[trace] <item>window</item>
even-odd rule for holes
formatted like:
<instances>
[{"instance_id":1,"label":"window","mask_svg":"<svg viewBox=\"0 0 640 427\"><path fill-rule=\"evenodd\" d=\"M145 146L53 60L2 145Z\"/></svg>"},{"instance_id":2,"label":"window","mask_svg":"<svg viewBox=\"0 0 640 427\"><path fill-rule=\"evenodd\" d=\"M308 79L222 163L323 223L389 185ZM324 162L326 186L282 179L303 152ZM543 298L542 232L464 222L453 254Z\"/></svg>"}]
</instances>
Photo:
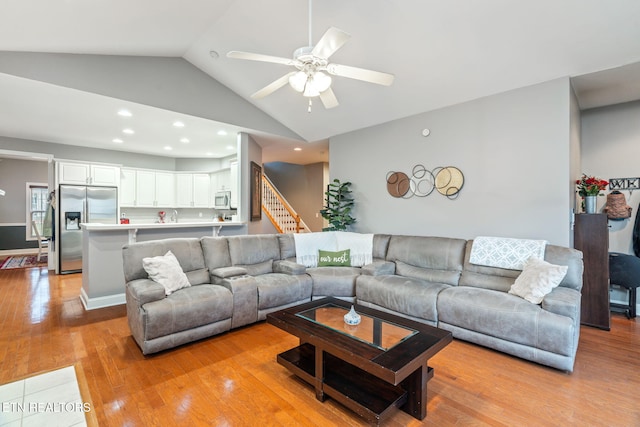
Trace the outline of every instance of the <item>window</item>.
<instances>
[{"instance_id":1,"label":"window","mask_svg":"<svg viewBox=\"0 0 640 427\"><path fill-rule=\"evenodd\" d=\"M26 222L27 240L33 240L37 239L36 235L31 225L33 220L41 236L43 235L43 223L45 218L45 214L48 206L48 188L47 184L37 183L27 183L27 197Z\"/></svg>"}]
</instances>

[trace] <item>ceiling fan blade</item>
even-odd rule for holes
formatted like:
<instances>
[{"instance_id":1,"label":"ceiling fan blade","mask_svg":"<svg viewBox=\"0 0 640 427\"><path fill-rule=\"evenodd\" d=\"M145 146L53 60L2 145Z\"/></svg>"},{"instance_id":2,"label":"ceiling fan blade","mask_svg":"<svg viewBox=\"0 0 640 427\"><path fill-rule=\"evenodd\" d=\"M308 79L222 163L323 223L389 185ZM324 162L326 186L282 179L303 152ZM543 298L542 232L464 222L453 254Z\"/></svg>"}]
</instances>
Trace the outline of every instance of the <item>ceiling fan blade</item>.
<instances>
[{"instance_id":1,"label":"ceiling fan blade","mask_svg":"<svg viewBox=\"0 0 640 427\"><path fill-rule=\"evenodd\" d=\"M327 59L347 42L351 36L347 33L335 27L330 27L324 34L312 51L312 55L322 58Z\"/></svg>"},{"instance_id":2,"label":"ceiling fan blade","mask_svg":"<svg viewBox=\"0 0 640 427\"><path fill-rule=\"evenodd\" d=\"M393 83L394 75L386 73L338 64L328 64L326 68L330 74L359 80L382 85L389 86Z\"/></svg>"},{"instance_id":3,"label":"ceiling fan blade","mask_svg":"<svg viewBox=\"0 0 640 427\"><path fill-rule=\"evenodd\" d=\"M267 55L238 51L230 51L226 54L228 58L250 60L257 61L274 63L286 65L295 65L296 61L294 59L278 57Z\"/></svg>"},{"instance_id":4,"label":"ceiling fan blade","mask_svg":"<svg viewBox=\"0 0 640 427\"><path fill-rule=\"evenodd\" d=\"M295 71L286 74L258 91L251 95L251 98L258 99L262 98L274 92L284 86L289 82L289 77L296 73Z\"/></svg>"},{"instance_id":5,"label":"ceiling fan blade","mask_svg":"<svg viewBox=\"0 0 640 427\"><path fill-rule=\"evenodd\" d=\"M326 109L330 109L338 106L339 104L337 99L334 93L331 88L329 88L322 93L321 92L319 96L323 104Z\"/></svg>"}]
</instances>

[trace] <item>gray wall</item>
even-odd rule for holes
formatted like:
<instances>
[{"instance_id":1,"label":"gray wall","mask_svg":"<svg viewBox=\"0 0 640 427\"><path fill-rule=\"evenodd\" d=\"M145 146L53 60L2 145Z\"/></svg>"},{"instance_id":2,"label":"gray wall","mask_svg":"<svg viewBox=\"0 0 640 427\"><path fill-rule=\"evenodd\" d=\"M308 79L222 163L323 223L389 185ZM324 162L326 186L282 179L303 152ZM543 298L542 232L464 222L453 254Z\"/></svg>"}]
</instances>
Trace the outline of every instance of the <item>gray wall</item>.
<instances>
[{"instance_id":1,"label":"gray wall","mask_svg":"<svg viewBox=\"0 0 640 427\"><path fill-rule=\"evenodd\" d=\"M282 162L272 162L264 165L264 172L307 225L311 231L322 231L323 225L323 218L319 215L319 211L323 208L324 200L324 169L327 163L318 163L306 165L299 165Z\"/></svg>"},{"instance_id":2,"label":"gray wall","mask_svg":"<svg viewBox=\"0 0 640 427\"><path fill-rule=\"evenodd\" d=\"M640 101L582 111L582 172L608 180L612 178L640 177ZM640 208L640 189L632 192L622 191L625 196L628 205L633 208L632 217L626 220L618 221L609 221L609 250L613 251L633 254L632 237L635 218ZM606 197L598 197L598 210L601 212L606 202ZM610 193L608 188L603 194Z\"/></svg>"},{"instance_id":3,"label":"gray wall","mask_svg":"<svg viewBox=\"0 0 640 427\"><path fill-rule=\"evenodd\" d=\"M345 181L351 181L355 201L355 230L365 232L425 235L471 238L482 235L545 239L554 244L570 245L570 212L572 201L568 189L574 177L570 177L570 106L571 90L568 77L487 97L334 137L330 141L330 176ZM415 164L423 164L428 170L440 166L456 166L464 173L465 182L458 198L452 201L436 192L424 198L397 199L388 194L386 187L386 176L389 171L402 171L410 175ZM421 136L424 128L430 128L430 137Z\"/></svg>"},{"instance_id":4,"label":"gray wall","mask_svg":"<svg viewBox=\"0 0 640 427\"><path fill-rule=\"evenodd\" d=\"M6 196L0 196L0 250L19 249L39 247L35 241L26 242L26 182L48 184L48 163L41 161L32 161L12 159L0 159L0 188L6 192Z\"/></svg>"}]
</instances>

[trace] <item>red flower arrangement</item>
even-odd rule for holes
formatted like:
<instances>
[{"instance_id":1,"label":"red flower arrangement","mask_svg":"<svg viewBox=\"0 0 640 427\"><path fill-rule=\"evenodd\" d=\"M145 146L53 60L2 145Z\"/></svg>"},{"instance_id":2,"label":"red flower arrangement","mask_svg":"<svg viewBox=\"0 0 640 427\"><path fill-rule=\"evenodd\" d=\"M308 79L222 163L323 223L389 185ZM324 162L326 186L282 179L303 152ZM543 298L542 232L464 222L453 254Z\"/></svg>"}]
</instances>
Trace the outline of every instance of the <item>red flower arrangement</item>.
<instances>
[{"instance_id":1,"label":"red flower arrangement","mask_svg":"<svg viewBox=\"0 0 640 427\"><path fill-rule=\"evenodd\" d=\"M607 185L609 184L608 181L597 178L593 176L588 176L584 173L581 178L576 181L578 188L578 193L581 197L590 196L595 196L600 195L600 192L605 190Z\"/></svg>"}]
</instances>

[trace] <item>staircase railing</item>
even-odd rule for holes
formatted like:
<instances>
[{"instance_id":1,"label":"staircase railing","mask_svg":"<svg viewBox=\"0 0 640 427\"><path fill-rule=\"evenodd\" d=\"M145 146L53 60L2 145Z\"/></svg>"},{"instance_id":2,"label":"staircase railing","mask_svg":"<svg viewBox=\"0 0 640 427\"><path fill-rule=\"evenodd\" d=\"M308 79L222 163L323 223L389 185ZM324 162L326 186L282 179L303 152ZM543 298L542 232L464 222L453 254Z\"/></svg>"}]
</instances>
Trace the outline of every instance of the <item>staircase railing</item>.
<instances>
[{"instance_id":1,"label":"staircase railing","mask_svg":"<svg viewBox=\"0 0 640 427\"><path fill-rule=\"evenodd\" d=\"M279 233L294 233L309 232L310 230L301 218L283 197L266 175L262 174L262 209L265 214L270 220Z\"/></svg>"}]
</instances>

